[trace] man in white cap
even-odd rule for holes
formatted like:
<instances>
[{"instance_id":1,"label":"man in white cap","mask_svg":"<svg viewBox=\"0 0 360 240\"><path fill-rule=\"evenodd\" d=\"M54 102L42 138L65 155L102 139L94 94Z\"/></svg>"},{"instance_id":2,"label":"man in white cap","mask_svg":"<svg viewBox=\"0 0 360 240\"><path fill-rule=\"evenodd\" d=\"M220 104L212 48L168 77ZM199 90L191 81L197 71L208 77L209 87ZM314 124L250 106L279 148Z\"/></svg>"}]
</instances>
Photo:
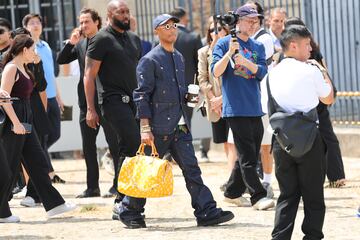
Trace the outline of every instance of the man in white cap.
<instances>
[{"instance_id":1,"label":"man in white cap","mask_svg":"<svg viewBox=\"0 0 360 240\"><path fill-rule=\"evenodd\" d=\"M180 52L173 47L177 37L177 25L178 19L168 14L163 14L156 17L153 22L154 33L158 35L160 43L141 59L137 68L137 74L138 88L135 89L133 96L137 109L137 116L140 120L141 141L149 145L154 142L160 156L161 157L169 151L182 170L185 180L187 188L191 196L191 202L197 222L197 226L206 226L215 225L229 221L234 217L233 213L216 207L216 204L210 191L204 184L201 177L201 171L198 165L194 150L192 143L192 136L190 132L189 121L184 109L186 102L185 98L186 90L184 68L184 59ZM146 227L143 214L146 199L134 198L126 196L122 201L120 208L120 220L127 226L131 228L142 228Z\"/></svg>"}]
</instances>

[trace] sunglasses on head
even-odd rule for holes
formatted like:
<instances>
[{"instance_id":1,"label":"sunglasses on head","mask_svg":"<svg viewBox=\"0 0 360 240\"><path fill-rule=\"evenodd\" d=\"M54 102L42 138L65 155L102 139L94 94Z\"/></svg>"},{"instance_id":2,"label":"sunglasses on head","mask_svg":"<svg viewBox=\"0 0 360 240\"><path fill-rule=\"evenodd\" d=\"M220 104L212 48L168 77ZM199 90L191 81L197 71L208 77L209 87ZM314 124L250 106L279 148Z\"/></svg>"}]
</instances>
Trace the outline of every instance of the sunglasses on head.
<instances>
[{"instance_id":1,"label":"sunglasses on head","mask_svg":"<svg viewBox=\"0 0 360 240\"><path fill-rule=\"evenodd\" d=\"M223 28L220 26L218 27L217 28L218 33L219 32L222 31ZM209 31L211 33L213 33L215 30L215 28L210 28Z\"/></svg>"},{"instance_id":2,"label":"sunglasses on head","mask_svg":"<svg viewBox=\"0 0 360 240\"><path fill-rule=\"evenodd\" d=\"M163 29L164 27L167 31L168 30L172 27L172 28L176 29L178 25L175 23L171 24L167 24L163 25Z\"/></svg>"}]
</instances>

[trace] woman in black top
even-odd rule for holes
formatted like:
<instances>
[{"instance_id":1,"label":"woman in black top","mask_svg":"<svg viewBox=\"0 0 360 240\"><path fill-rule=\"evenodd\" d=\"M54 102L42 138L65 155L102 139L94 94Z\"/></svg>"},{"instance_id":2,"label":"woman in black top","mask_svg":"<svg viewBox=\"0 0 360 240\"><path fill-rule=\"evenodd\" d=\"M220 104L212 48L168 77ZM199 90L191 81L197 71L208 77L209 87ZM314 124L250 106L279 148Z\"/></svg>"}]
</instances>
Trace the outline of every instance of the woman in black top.
<instances>
[{"instance_id":1,"label":"woman in black top","mask_svg":"<svg viewBox=\"0 0 360 240\"><path fill-rule=\"evenodd\" d=\"M52 186L49 175L44 152L40 145L36 132L25 126L33 126L32 113L30 105L30 98L34 86L33 75L26 64L33 62L35 45L30 36L24 34L20 34L14 38L9 50L4 57L4 63L5 67L1 79L1 89L9 92L12 97L18 97L20 100L13 103L13 105L4 105L3 107L8 117L8 121L5 124L3 135L3 142L10 171L11 181L7 182L7 190L4 194L0 196L0 222L20 222L19 218L12 215L7 200L11 192L14 178L18 173L19 167L21 161L29 174L41 199L49 217L73 210L76 205L67 204L56 189Z\"/></svg>"},{"instance_id":2,"label":"woman in black top","mask_svg":"<svg viewBox=\"0 0 360 240\"><path fill-rule=\"evenodd\" d=\"M45 136L50 133L49 129L50 129L49 121L45 109L47 109L47 98L46 91L47 83L45 78L43 69L42 62L39 56L35 54L34 61L33 63L29 63L27 66L31 72L34 76L34 87L30 98L30 102L33 119L34 130L35 130L39 139L40 144L44 150L46 149ZM22 205L28 207L32 207L41 202L40 198L37 193L30 178L28 183L27 181L27 188L26 197L19 203ZM14 30L11 34L13 40L17 35L22 34L26 34L31 37L30 32L26 29L21 27ZM51 166L49 165L50 161L47 161L48 167L50 173ZM45 151L45 156L48 157L48 156Z\"/></svg>"}]
</instances>

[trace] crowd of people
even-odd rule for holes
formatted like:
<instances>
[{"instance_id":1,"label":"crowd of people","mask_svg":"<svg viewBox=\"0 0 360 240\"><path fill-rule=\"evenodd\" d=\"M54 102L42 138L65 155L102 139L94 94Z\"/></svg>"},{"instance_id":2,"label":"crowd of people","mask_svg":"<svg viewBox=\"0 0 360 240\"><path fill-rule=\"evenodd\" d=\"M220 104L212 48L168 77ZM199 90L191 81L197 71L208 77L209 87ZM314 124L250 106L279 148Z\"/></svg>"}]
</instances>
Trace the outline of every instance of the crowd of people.
<instances>
[{"instance_id":1,"label":"crowd of people","mask_svg":"<svg viewBox=\"0 0 360 240\"><path fill-rule=\"evenodd\" d=\"M272 9L267 20L263 7L256 1L249 1L234 12L237 21L232 27L213 17L209 18L204 46L199 35L187 29L188 13L182 8L177 8L168 14L162 14L154 18L152 27L157 38L151 50L150 43L142 40L135 34L136 22L124 0L114 0L107 3L107 23L103 26L101 17L95 9L83 8L79 15L80 27L74 30L55 60L61 65L77 61L79 65L78 97L82 143L87 172L87 187L77 198L101 197L99 185L99 167L97 162L96 141L100 125L104 130L114 167L114 182L104 197L114 197L113 220L119 220L128 228L146 228L144 212L146 200L127 196L117 191L118 175L125 157L135 156L140 143L155 144L161 158L173 159L182 170L198 226L210 226L227 222L234 218L234 213L218 208L210 190L203 182L192 141L191 124L193 109L188 90L193 85L195 76L204 99L204 114L211 123L214 143L223 144L230 172L229 179L220 187L224 193L224 201L240 207L252 206L255 210L265 210L275 207L272 179L273 161L280 192L275 211L275 224L271 239L291 239L295 219L301 197L304 204L304 219L302 227L306 239L320 239L324 237L322 230L325 213L324 184L326 174L332 188L345 185L345 174L339 144L331 124L328 108L334 101L337 92L328 73L326 64L317 44L301 19L293 17L288 18L285 10L280 8ZM11 24L5 19L0 19L1 83L1 108L7 119L2 127L0 139L0 215L0 223L20 222L19 218L12 215L8 204L15 184L21 171L29 175L26 196L20 204L29 208L42 203L48 216L52 217L76 209L74 204L66 203L51 182L62 180L54 172L47 149L60 137L60 115L63 105L55 79L52 51L47 43L40 38L42 33L42 17L37 14L27 14L23 20L23 27L11 31ZM278 108L289 114L316 111L318 129L309 151L298 157L293 157L273 133L270 122ZM209 138L201 142L202 156L206 159L210 143ZM276 103L277 108L268 107L268 103ZM249 201L245 194L251 195Z\"/></svg>"}]
</instances>

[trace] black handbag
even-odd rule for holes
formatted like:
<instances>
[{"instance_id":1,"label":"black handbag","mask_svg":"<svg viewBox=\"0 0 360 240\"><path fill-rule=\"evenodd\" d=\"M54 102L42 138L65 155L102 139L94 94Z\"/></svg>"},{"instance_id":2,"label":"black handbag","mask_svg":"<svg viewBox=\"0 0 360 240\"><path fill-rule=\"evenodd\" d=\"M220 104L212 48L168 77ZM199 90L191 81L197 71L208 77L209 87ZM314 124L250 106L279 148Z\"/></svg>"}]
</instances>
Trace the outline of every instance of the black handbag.
<instances>
[{"instance_id":1,"label":"black handbag","mask_svg":"<svg viewBox=\"0 0 360 240\"><path fill-rule=\"evenodd\" d=\"M318 117L316 107L306 113L302 112L288 113L282 108L279 105L275 100L271 94L269 83L269 76L267 76L266 83L267 87L268 99L268 110L270 125L274 131L274 135L281 148L289 154L290 156L298 158L301 157L309 151L310 151L313 145L317 135L318 130Z\"/></svg>"}]
</instances>

